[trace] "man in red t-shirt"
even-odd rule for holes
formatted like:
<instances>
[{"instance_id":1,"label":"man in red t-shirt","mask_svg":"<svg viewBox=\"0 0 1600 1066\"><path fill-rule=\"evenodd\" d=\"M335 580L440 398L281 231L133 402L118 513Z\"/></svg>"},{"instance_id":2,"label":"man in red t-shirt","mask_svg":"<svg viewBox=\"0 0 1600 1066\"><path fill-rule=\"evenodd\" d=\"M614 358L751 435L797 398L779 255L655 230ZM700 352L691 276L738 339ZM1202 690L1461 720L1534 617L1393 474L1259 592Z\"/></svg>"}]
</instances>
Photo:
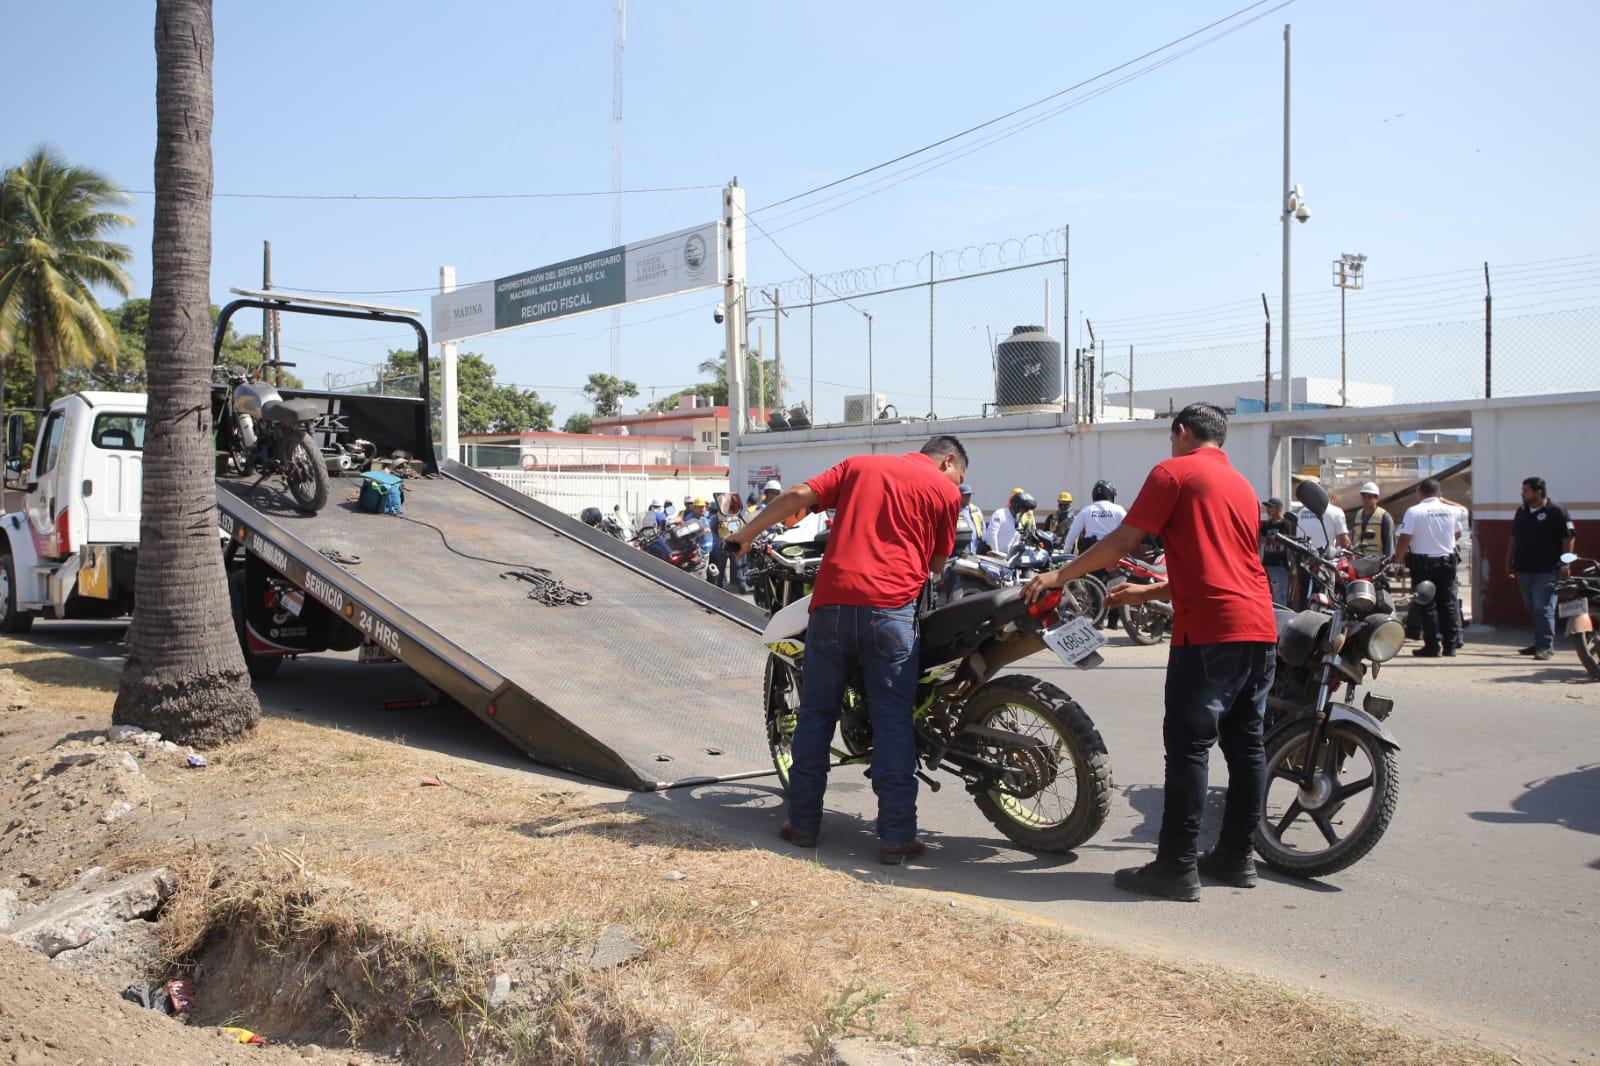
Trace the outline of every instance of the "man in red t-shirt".
<instances>
[{"instance_id":1,"label":"man in red t-shirt","mask_svg":"<svg viewBox=\"0 0 1600 1066\"><path fill-rule=\"evenodd\" d=\"M1170 595L1175 613L1165 692L1164 744L1166 756L1164 810L1155 862L1116 872L1117 886L1142 894L1189 901L1199 900L1200 873L1235 887L1253 887L1256 879L1252 850L1266 782L1262 739L1265 702L1274 678L1276 625L1269 585L1258 553L1258 500L1248 481L1233 468L1221 448L1227 433L1226 415L1216 405L1195 402L1181 411L1171 423L1171 458L1153 468L1121 527L1062 569L1035 578L1023 591L1028 601L1076 577L1110 567L1149 534L1163 538L1170 580L1164 585L1118 587L1106 601L1112 607ZM1220 741L1230 774L1221 835L1213 850L1197 857L1198 834L1205 801L1210 748Z\"/></svg>"},{"instance_id":2,"label":"man in red t-shirt","mask_svg":"<svg viewBox=\"0 0 1600 1066\"><path fill-rule=\"evenodd\" d=\"M807 510L835 509L831 531L810 604L802 695L791 745L788 818L779 833L797 846L815 847L830 762L829 746L839 719L844 690L855 671L862 672L873 735L871 778L879 806L880 862L897 865L925 850L916 833L916 755L912 714L920 666L915 607L929 575L940 572L953 548L967 455L955 437L937 436L915 454L854 456L781 494L749 524L723 542L730 555L737 556L769 526Z\"/></svg>"}]
</instances>

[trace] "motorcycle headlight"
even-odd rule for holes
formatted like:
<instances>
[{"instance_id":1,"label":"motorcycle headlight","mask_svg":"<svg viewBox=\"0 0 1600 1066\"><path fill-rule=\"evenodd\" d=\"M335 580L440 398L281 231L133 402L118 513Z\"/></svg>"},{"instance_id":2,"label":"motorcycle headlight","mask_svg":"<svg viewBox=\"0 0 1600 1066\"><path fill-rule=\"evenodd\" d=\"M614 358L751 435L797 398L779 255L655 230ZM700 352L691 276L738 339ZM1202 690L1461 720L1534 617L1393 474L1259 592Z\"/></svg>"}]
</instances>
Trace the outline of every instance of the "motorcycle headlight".
<instances>
[{"instance_id":1,"label":"motorcycle headlight","mask_svg":"<svg viewBox=\"0 0 1600 1066\"><path fill-rule=\"evenodd\" d=\"M1392 617L1375 617L1367 620L1363 627L1366 657L1376 663L1386 662L1396 656L1403 645L1405 637L1404 625Z\"/></svg>"}]
</instances>

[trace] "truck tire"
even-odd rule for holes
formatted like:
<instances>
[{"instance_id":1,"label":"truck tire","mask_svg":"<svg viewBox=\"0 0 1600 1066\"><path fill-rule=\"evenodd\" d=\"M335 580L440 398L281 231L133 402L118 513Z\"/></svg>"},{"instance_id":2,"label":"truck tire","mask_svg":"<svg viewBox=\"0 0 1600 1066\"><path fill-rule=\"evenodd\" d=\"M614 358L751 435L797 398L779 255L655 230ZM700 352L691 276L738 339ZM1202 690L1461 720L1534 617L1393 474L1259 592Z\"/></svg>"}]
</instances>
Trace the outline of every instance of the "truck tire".
<instances>
[{"instance_id":1,"label":"truck tire","mask_svg":"<svg viewBox=\"0 0 1600 1066\"><path fill-rule=\"evenodd\" d=\"M244 606L245 586L245 574L243 568L232 571L228 576L229 599L235 631L249 676L256 681L271 679L278 671L284 661L282 656L260 656L252 654L247 637Z\"/></svg>"},{"instance_id":2,"label":"truck tire","mask_svg":"<svg viewBox=\"0 0 1600 1066\"><path fill-rule=\"evenodd\" d=\"M3 601L3 615L0 619L0 632L11 634L22 634L30 630L36 616L34 612L18 609L18 588L14 558L8 550L0 554L0 597Z\"/></svg>"}]
</instances>

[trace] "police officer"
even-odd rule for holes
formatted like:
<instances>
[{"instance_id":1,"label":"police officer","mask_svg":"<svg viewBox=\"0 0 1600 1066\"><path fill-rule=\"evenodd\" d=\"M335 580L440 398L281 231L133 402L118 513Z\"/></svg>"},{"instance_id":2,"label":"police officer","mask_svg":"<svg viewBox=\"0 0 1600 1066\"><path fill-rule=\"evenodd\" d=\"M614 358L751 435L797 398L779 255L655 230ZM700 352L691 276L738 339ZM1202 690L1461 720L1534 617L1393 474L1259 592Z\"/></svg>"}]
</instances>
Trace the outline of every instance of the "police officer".
<instances>
[{"instance_id":1,"label":"police officer","mask_svg":"<svg viewBox=\"0 0 1600 1066\"><path fill-rule=\"evenodd\" d=\"M1396 550L1406 560L1413 584L1426 580L1434 583L1438 592L1433 602L1423 607L1421 622L1424 647L1412 650L1419 657L1454 657L1460 632L1457 610L1456 542L1462 532L1458 512L1440 498L1440 483L1429 477L1418 485L1418 501L1407 510L1401 522Z\"/></svg>"},{"instance_id":2,"label":"police officer","mask_svg":"<svg viewBox=\"0 0 1600 1066\"><path fill-rule=\"evenodd\" d=\"M1394 555L1394 537L1393 518L1378 504L1379 490L1376 483L1369 481L1360 486L1362 505L1353 522L1353 547L1360 555L1386 559Z\"/></svg>"},{"instance_id":3,"label":"police officer","mask_svg":"<svg viewBox=\"0 0 1600 1066\"><path fill-rule=\"evenodd\" d=\"M985 528L984 539L990 551L1003 555L1009 552L1017 533L1017 517L1013 510L1012 504L1025 490L1017 486L1009 494L1005 505L996 509L990 517Z\"/></svg>"},{"instance_id":4,"label":"police officer","mask_svg":"<svg viewBox=\"0 0 1600 1066\"><path fill-rule=\"evenodd\" d=\"M984 517L980 508L972 502L972 487L964 482L959 488L961 500L956 532L956 554L971 554L980 550L980 543L985 527Z\"/></svg>"},{"instance_id":5,"label":"police officer","mask_svg":"<svg viewBox=\"0 0 1600 1066\"><path fill-rule=\"evenodd\" d=\"M1096 482L1092 490L1092 502L1075 517L1070 526L1065 543L1068 550L1081 553L1119 527L1126 515L1126 510L1115 502L1117 494L1115 486L1107 480L1102 479Z\"/></svg>"}]
</instances>

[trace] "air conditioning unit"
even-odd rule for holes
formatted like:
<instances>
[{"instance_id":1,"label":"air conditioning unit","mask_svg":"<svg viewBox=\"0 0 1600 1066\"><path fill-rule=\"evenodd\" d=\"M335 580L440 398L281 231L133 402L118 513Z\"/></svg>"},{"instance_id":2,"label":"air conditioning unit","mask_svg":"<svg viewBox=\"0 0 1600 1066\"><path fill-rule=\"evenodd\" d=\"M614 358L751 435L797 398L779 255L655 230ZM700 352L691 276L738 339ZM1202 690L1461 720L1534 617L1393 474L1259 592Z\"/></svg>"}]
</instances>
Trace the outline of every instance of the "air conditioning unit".
<instances>
[{"instance_id":1,"label":"air conditioning unit","mask_svg":"<svg viewBox=\"0 0 1600 1066\"><path fill-rule=\"evenodd\" d=\"M864 423L874 420L876 416L883 408L887 399L883 393L849 395L844 397L844 423Z\"/></svg>"}]
</instances>

